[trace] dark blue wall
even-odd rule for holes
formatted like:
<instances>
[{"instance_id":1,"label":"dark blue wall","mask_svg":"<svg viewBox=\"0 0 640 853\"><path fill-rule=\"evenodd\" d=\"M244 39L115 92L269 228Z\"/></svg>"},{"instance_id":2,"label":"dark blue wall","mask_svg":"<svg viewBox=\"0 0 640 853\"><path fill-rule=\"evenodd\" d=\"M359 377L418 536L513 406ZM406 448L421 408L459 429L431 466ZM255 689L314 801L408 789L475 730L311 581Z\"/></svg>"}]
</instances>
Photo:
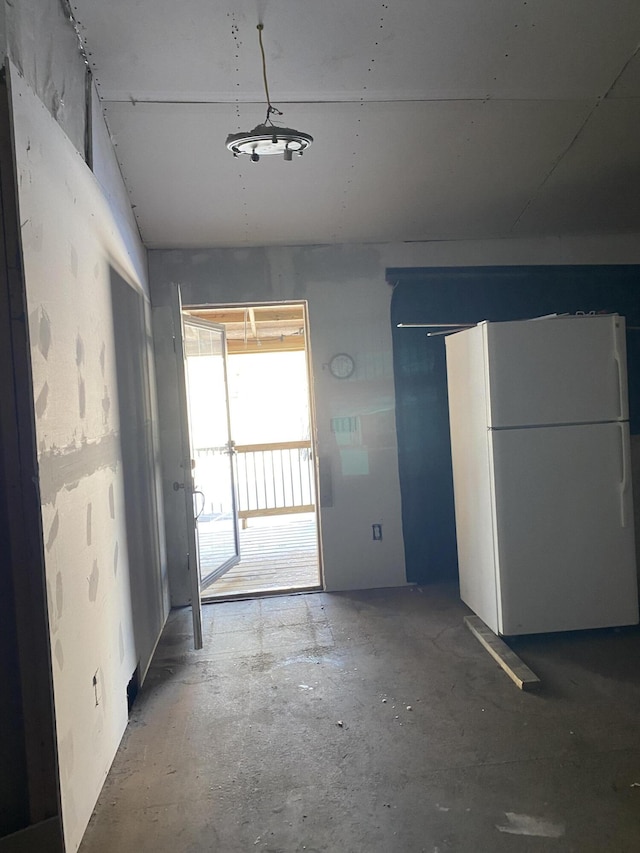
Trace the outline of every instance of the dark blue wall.
<instances>
[{"instance_id":1,"label":"dark blue wall","mask_svg":"<svg viewBox=\"0 0 640 853\"><path fill-rule=\"evenodd\" d=\"M457 578L457 564L444 337L427 338L424 329L397 329L397 323L476 323L483 320L502 321L527 318L553 313L616 312L626 317L628 326L639 328L627 332L631 432L640 432L640 266L535 266L527 267L483 267L404 269L388 269L386 278L394 288L391 309L403 527L408 581L426 583Z\"/></svg>"}]
</instances>

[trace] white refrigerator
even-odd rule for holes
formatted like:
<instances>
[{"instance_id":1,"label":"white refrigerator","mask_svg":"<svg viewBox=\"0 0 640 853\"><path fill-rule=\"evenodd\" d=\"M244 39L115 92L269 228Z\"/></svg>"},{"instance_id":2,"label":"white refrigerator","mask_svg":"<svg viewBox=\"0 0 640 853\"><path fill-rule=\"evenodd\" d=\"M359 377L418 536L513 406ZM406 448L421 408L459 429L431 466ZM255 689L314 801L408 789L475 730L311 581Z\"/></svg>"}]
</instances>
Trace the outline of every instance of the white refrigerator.
<instances>
[{"instance_id":1,"label":"white refrigerator","mask_svg":"<svg viewBox=\"0 0 640 853\"><path fill-rule=\"evenodd\" d=\"M461 598L496 634L511 635L628 625L638 623L638 600L632 501L624 318L616 315L547 318L514 322L486 322L446 337L449 408Z\"/></svg>"}]
</instances>

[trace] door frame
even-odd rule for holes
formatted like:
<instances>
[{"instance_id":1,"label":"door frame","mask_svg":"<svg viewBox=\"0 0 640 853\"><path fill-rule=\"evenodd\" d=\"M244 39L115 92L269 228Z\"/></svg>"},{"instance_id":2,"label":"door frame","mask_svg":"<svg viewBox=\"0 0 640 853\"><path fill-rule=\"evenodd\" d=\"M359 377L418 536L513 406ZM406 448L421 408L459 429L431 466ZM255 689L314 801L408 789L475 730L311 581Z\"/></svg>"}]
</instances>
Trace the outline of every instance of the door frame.
<instances>
[{"instance_id":1,"label":"door frame","mask_svg":"<svg viewBox=\"0 0 640 853\"><path fill-rule=\"evenodd\" d=\"M179 419L180 429L180 452L183 483L174 482L173 486L176 491L183 488L185 514L187 551L186 558L186 569L189 576L189 583L192 613L194 648L198 650L203 648L202 609L200 590L196 522L193 505L194 483L193 484L191 445L188 408L188 400L184 338L183 310L180 286L176 284L173 293L173 339L176 362Z\"/></svg>"},{"instance_id":2,"label":"door frame","mask_svg":"<svg viewBox=\"0 0 640 853\"><path fill-rule=\"evenodd\" d=\"M235 308L252 308L288 306L294 305L302 307L304 322L304 347L307 378L307 391L309 407L310 435L313 464L313 477L315 493L315 522L318 560L319 590L325 589L321 524L320 489L320 478L318 448L318 430L317 426L310 322L308 300L293 299L292 300L227 302L215 303L211 302L186 304L181 307L185 313L210 310L221 310Z\"/></svg>"}]
</instances>

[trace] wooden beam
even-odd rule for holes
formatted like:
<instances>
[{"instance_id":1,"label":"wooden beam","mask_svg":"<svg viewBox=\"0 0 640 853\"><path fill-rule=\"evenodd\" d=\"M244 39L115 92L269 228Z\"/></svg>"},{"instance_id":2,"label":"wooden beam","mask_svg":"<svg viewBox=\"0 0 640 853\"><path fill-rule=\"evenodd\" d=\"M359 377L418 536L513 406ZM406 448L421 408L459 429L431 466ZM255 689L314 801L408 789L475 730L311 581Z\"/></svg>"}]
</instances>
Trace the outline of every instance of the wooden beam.
<instances>
[{"instance_id":1,"label":"wooden beam","mask_svg":"<svg viewBox=\"0 0 640 853\"><path fill-rule=\"evenodd\" d=\"M305 347L305 339L301 336L288 336L282 340L279 338L262 338L259 343L249 340L246 343L242 340L227 338L227 352L230 354L257 354L264 353L285 352L304 351Z\"/></svg>"},{"instance_id":2,"label":"wooden beam","mask_svg":"<svg viewBox=\"0 0 640 853\"><path fill-rule=\"evenodd\" d=\"M242 519L262 517L315 512L315 505L302 505L298 506L280 507L251 510L243 510L238 512L238 517Z\"/></svg>"},{"instance_id":3,"label":"wooden beam","mask_svg":"<svg viewBox=\"0 0 640 853\"><path fill-rule=\"evenodd\" d=\"M282 321L299 320L303 323L304 318L302 305L285 306L261 308L260 306L253 306L256 323L272 323ZM241 306L236 308L208 309L185 309L185 312L196 318L202 319L222 324L229 324L233 323L242 324L246 308Z\"/></svg>"},{"instance_id":4,"label":"wooden beam","mask_svg":"<svg viewBox=\"0 0 640 853\"><path fill-rule=\"evenodd\" d=\"M465 616L464 621L467 627L481 644L490 654L521 690L532 690L538 688L541 684L540 680L522 660L477 616Z\"/></svg>"}]
</instances>

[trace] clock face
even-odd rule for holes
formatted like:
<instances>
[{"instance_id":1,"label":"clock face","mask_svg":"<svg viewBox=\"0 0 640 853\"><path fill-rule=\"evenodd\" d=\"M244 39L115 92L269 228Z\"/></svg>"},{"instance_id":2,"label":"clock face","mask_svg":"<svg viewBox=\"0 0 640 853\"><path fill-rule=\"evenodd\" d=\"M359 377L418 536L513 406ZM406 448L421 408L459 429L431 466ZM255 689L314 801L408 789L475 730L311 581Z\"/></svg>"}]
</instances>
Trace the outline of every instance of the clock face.
<instances>
[{"instance_id":1,"label":"clock face","mask_svg":"<svg viewBox=\"0 0 640 853\"><path fill-rule=\"evenodd\" d=\"M349 355L344 353L339 353L332 357L329 363L329 368L332 375L337 378L344 379L349 377L352 375L355 366L353 358Z\"/></svg>"}]
</instances>

